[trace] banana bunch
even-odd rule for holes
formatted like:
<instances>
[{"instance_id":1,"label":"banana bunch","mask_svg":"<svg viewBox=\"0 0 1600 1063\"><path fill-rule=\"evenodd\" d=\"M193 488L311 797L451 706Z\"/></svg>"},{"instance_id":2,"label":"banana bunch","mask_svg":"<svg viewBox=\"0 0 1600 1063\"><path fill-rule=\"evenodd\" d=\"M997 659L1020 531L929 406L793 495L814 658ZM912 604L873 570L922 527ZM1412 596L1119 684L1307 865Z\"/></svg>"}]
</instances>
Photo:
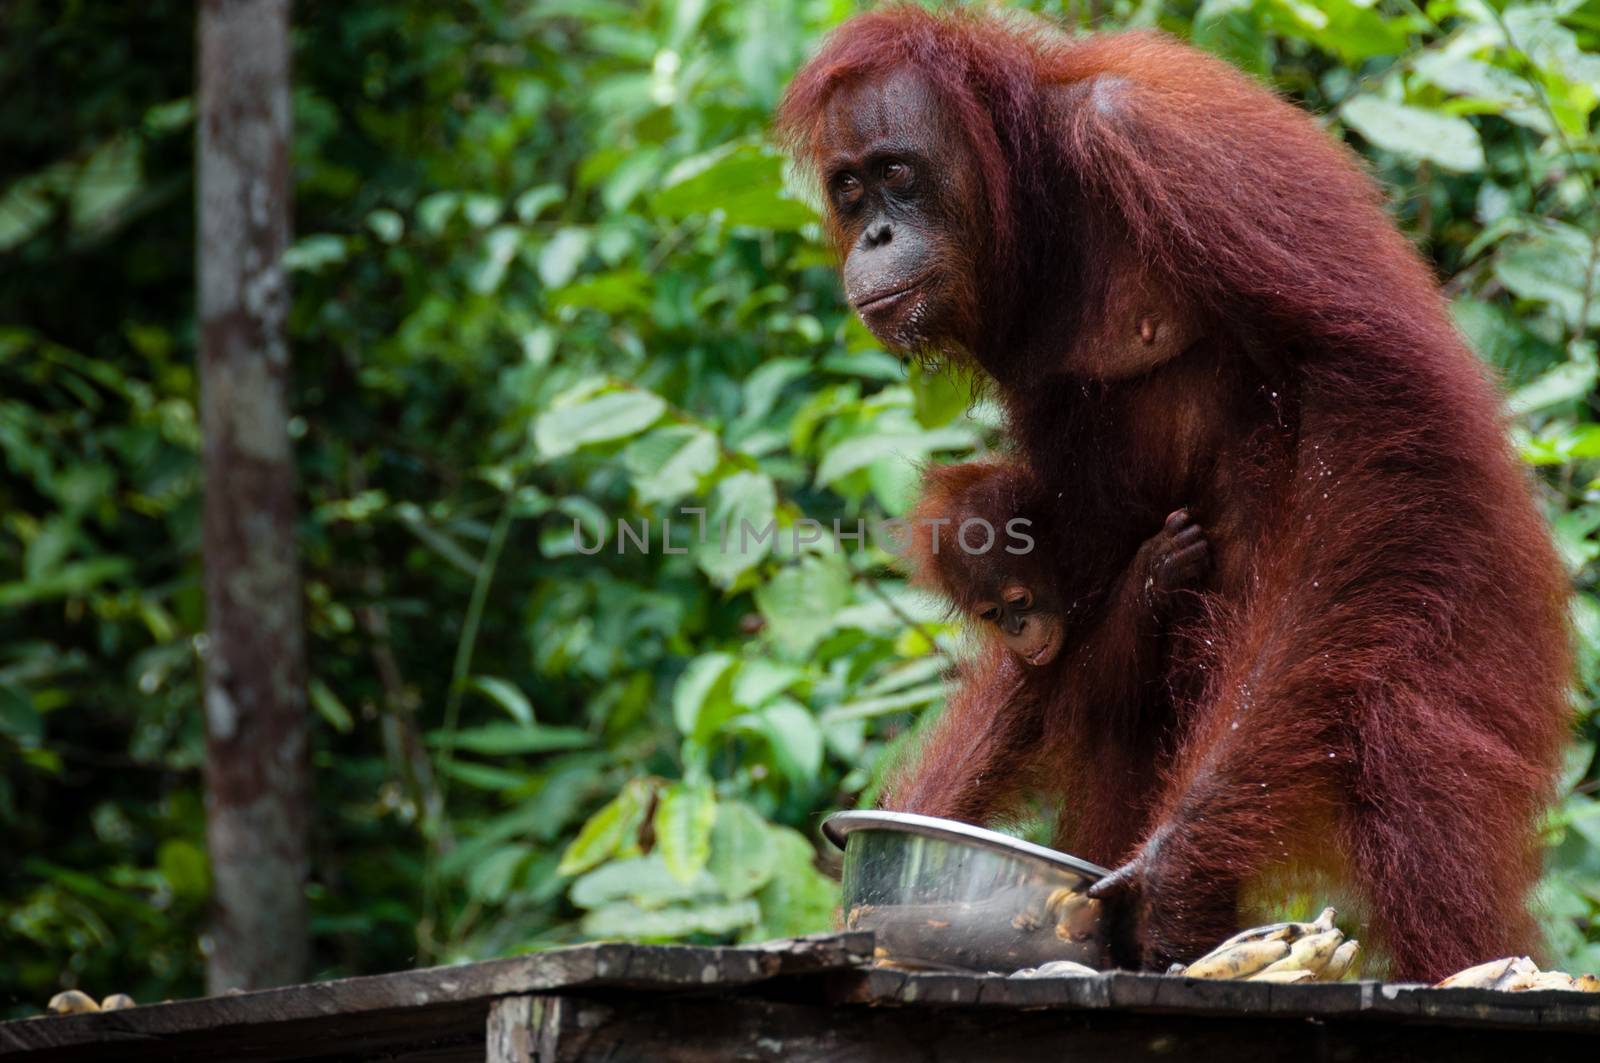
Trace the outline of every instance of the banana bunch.
<instances>
[{"instance_id":1,"label":"banana bunch","mask_svg":"<svg viewBox=\"0 0 1600 1063\"><path fill-rule=\"evenodd\" d=\"M78 990L67 990L53 996L46 1007L49 1013L59 1015L91 1013L95 1012L119 1010L136 1006L135 1002L128 994L117 993L107 996L103 1001L98 1003L86 993Z\"/></svg>"},{"instance_id":2,"label":"banana bunch","mask_svg":"<svg viewBox=\"0 0 1600 1063\"><path fill-rule=\"evenodd\" d=\"M1247 980L1283 984L1314 981L1335 982L1352 969L1360 948L1356 939L1345 941L1343 933L1334 926L1335 909L1327 907L1313 922L1282 922L1249 929L1236 934L1205 955L1185 966L1175 964L1167 973L1197 978Z\"/></svg>"},{"instance_id":3,"label":"banana bunch","mask_svg":"<svg viewBox=\"0 0 1600 1063\"><path fill-rule=\"evenodd\" d=\"M1436 988L1468 988L1493 989L1512 992L1550 989L1593 992L1600 992L1600 979L1591 973L1576 977L1561 971L1542 971L1528 956L1497 959L1471 967L1450 976L1436 984Z\"/></svg>"}]
</instances>

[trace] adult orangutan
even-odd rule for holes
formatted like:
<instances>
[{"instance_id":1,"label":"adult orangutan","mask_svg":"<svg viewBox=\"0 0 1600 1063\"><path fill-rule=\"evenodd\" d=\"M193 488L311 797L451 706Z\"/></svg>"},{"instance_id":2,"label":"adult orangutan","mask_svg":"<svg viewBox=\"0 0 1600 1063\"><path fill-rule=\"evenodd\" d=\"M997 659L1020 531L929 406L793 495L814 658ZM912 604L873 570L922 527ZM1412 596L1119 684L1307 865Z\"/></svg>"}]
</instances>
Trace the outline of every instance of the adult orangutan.
<instances>
[{"instance_id":1,"label":"adult orangutan","mask_svg":"<svg viewBox=\"0 0 1600 1063\"><path fill-rule=\"evenodd\" d=\"M1158 653L1140 656L1142 696L1120 705L1096 700L1119 656L1062 652L1047 666L1059 683L1018 693L1019 659L990 639L911 763L885 789L891 807L988 821L1009 815L1042 779L1064 799L1057 843L1119 869L1099 889L1134 913L1140 962L1154 968L1192 957L1236 928L1240 899L1302 869L1332 874L1362 899L1363 937L1381 936L1397 978L1431 978L1533 944L1526 894L1538 871L1536 820L1549 795L1568 721L1564 577L1502 428L1494 386L1454 331L1430 272L1392 225L1358 161L1295 108L1215 59L1155 33L1068 37L1036 23L902 6L860 16L839 29L790 85L778 121L785 138L821 178L847 296L869 328L892 350L967 361L992 380L1020 459L1043 484L1071 586L1091 589L1105 611L1140 545L1180 508L1206 529L1212 564Z\"/></svg>"}]
</instances>

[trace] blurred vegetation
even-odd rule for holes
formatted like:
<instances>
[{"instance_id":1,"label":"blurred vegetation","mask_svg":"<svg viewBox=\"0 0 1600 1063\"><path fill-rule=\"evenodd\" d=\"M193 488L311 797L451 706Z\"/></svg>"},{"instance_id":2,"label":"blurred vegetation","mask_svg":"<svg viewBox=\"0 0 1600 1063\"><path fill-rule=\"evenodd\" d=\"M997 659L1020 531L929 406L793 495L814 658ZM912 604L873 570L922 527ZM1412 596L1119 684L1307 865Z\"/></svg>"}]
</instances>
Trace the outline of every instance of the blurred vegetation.
<instances>
[{"instance_id":1,"label":"blurred vegetation","mask_svg":"<svg viewBox=\"0 0 1600 1063\"><path fill-rule=\"evenodd\" d=\"M855 10L843 0L395 0L355 3L298 3L294 353L318 789L313 897L319 976L369 972L612 936L657 940L746 940L828 927L836 889L818 870L818 814L869 798L883 753L941 698L940 674L955 635L931 603L907 593L889 555L834 533L904 510L920 459L963 459L993 440L995 413L952 381L907 373L846 314L806 196L790 188L766 134L781 86L821 33ZM206 879L197 672L202 656L192 284L192 4L171 0L124 5L17 0L0 77L0 605L0 1014L28 1013L66 984L157 999L200 990ZM1600 831L1594 709L1600 689L1600 425L1596 413L1596 104L1600 97L1600 0L1491 5L1480 0L1119 0L1038 6L1052 17L1167 28L1271 81L1363 151L1393 191L1397 218L1436 262L1464 331L1505 380L1517 435L1572 571L1582 659L1572 753L1549 828L1549 872L1539 899L1557 959L1575 970L1600 968ZM683 506L785 528L782 548L697 549ZM651 520L650 549L617 551L617 520ZM574 523L607 540L597 555L577 552Z\"/></svg>"}]
</instances>

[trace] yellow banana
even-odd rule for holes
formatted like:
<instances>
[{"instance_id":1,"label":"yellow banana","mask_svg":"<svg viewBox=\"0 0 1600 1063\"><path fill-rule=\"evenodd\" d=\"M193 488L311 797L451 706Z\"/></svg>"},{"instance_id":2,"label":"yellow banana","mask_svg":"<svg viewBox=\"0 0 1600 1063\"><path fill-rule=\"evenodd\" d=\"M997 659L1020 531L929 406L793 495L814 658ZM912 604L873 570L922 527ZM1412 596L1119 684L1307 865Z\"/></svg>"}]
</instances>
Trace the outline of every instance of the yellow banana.
<instances>
[{"instance_id":1,"label":"yellow banana","mask_svg":"<svg viewBox=\"0 0 1600 1063\"><path fill-rule=\"evenodd\" d=\"M1285 957L1266 968L1267 972L1302 970L1317 973L1327 966L1334 952L1343 942L1343 933L1335 928L1309 935L1296 940Z\"/></svg>"},{"instance_id":2,"label":"yellow banana","mask_svg":"<svg viewBox=\"0 0 1600 1063\"><path fill-rule=\"evenodd\" d=\"M1313 980L1316 976L1314 971L1302 969L1285 970L1277 970L1267 969L1250 976L1246 979L1253 982L1261 982L1283 984L1291 984Z\"/></svg>"},{"instance_id":3,"label":"yellow banana","mask_svg":"<svg viewBox=\"0 0 1600 1063\"><path fill-rule=\"evenodd\" d=\"M83 992L74 989L61 992L52 997L46 1008L53 1014L63 1015L89 1013L99 1011L100 1007L93 999Z\"/></svg>"},{"instance_id":4,"label":"yellow banana","mask_svg":"<svg viewBox=\"0 0 1600 1063\"><path fill-rule=\"evenodd\" d=\"M1213 954L1240 944L1253 941L1292 941L1303 934L1310 924L1293 922L1279 922L1243 930L1222 942L1212 950Z\"/></svg>"},{"instance_id":5,"label":"yellow banana","mask_svg":"<svg viewBox=\"0 0 1600 1063\"><path fill-rule=\"evenodd\" d=\"M1331 982L1340 980L1353 966L1359 950L1359 942L1351 938L1336 949L1319 977L1323 981Z\"/></svg>"},{"instance_id":6,"label":"yellow banana","mask_svg":"<svg viewBox=\"0 0 1600 1063\"><path fill-rule=\"evenodd\" d=\"M1512 972L1512 967L1516 957L1506 957L1473 966L1449 976L1436 984L1436 988L1492 988L1498 980Z\"/></svg>"},{"instance_id":7,"label":"yellow banana","mask_svg":"<svg viewBox=\"0 0 1600 1063\"><path fill-rule=\"evenodd\" d=\"M104 998L100 1005L100 1011L107 1011L120 1010L137 1006L136 1002L130 995L123 993L114 993Z\"/></svg>"},{"instance_id":8,"label":"yellow banana","mask_svg":"<svg viewBox=\"0 0 1600 1063\"><path fill-rule=\"evenodd\" d=\"M1540 973L1540 967L1528 956L1512 958L1510 968L1491 987L1502 990L1507 989L1512 981L1521 979L1525 976L1534 975Z\"/></svg>"},{"instance_id":9,"label":"yellow banana","mask_svg":"<svg viewBox=\"0 0 1600 1063\"><path fill-rule=\"evenodd\" d=\"M1587 973L1574 979L1574 988L1580 991L1589 992L1600 992L1600 978L1592 973Z\"/></svg>"},{"instance_id":10,"label":"yellow banana","mask_svg":"<svg viewBox=\"0 0 1600 1063\"><path fill-rule=\"evenodd\" d=\"M1572 976L1560 971L1541 972L1536 971L1518 974L1496 987L1508 991L1516 992L1546 990L1572 990L1576 988Z\"/></svg>"},{"instance_id":11,"label":"yellow banana","mask_svg":"<svg viewBox=\"0 0 1600 1063\"><path fill-rule=\"evenodd\" d=\"M1271 941L1248 941L1223 949L1215 950L1188 966L1184 973L1187 977L1202 978L1240 978L1257 972L1281 959L1289 953L1290 946L1285 940Z\"/></svg>"}]
</instances>

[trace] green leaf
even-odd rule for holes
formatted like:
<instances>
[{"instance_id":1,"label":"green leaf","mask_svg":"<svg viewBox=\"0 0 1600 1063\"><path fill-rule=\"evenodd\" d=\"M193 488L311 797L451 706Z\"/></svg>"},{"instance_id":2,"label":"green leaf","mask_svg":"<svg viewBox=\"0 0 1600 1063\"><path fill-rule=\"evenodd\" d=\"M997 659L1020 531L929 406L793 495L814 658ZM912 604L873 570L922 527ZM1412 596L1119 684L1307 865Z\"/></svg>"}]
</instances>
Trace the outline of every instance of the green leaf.
<instances>
[{"instance_id":1,"label":"green leaf","mask_svg":"<svg viewBox=\"0 0 1600 1063\"><path fill-rule=\"evenodd\" d=\"M755 423L766 417L785 390L811 370L811 363L805 359L793 358L780 358L761 364L745 380L743 386L743 406L740 417L741 422Z\"/></svg>"},{"instance_id":2,"label":"green leaf","mask_svg":"<svg viewBox=\"0 0 1600 1063\"><path fill-rule=\"evenodd\" d=\"M498 197L484 193L469 193L461 196L461 206L462 214L473 227L480 229L487 228L500 218L503 212L503 203Z\"/></svg>"},{"instance_id":3,"label":"green leaf","mask_svg":"<svg viewBox=\"0 0 1600 1063\"><path fill-rule=\"evenodd\" d=\"M287 270L310 273L315 273L328 266L344 262L348 256L348 248L344 238L331 234L314 234L302 238L284 252L281 265Z\"/></svg>"},{"instance_id":4,"label":"green leaf","mask_svg":"<svg viewBox=\"0 0 1600 1063\"><path fill-rule=\"evenodd\" d=\"M132 566L127 559L113 556L100 556L64 565L33 580L0 584L0 607L13 607L37 601L83 594L105 582L124 576L132 570Z\"/></svg>"},{"instance_id":5,"label":"green leaf","mask_svg":"<svg viewBox=\"0 0 1600 1063\"><path fill-rule=\"evenodd\" d=\"M450 746L457 750L487 755L531 754L582 748L593 743L593 736L578 728L510 723L498 723L457 731L452 742L446 731L438 730L428 733L427 742L432 747Z\"/></svg>"},{"instance_id":6,"label":"green leaf","mask_svg":"<svg viewBox=\"0 0 1600 1063\"><path fill-rule=\"evenodd\" d=\"M519 195L514 202L513 209L518 219L525 224L534 222L547 207L560 202L566 197L566 192L561 185L552 183L534 187Z\"/></svg>"},{"instance_id":7,"label":"green leaf","mask_svg":"<svg viewBox=\"0 0 1600 1063\"><path fill-rule=\"evenodd\" d=\"M668 871L661 854L657 851L647 855L611 861L581 876L572 883L569 899L580 908L593 909L618 900L629 900L643 910L655 910L672 903L713 896L718 892L718 883L712 876L703 872L686 883Z\"/></svg>"},{"instance_id":8,"label":"green leaf","mask_svg":"<svg viewBox=\"0 0 1600 1063\"><path fill-rule=\"evenodd\" d=\"M1481 171L1486 163L1477 131L1466 119L1392 101L1371 94L1363 94L1350 99L1341 109L1343 119L1373 145L1407 158L1431 161L1447 169L1465 172Z\"/></svg>"},{"instance_id":9,"label":"green leaf","mask_svg":"<svg viewBox=\"0 0 1600 1063\"><path fill-rule=\"evenodd\" d=\"M1549 303L1557 309L1568 326L1576 328L1585 302L1584 283L1587 277L1592 285L1600 283L1600 278L1590 277L1589 265L1593 247L1592 238L1573 226L1551 222L1530 238L1502 246L1493 263L1495 276L1519 297ZM1590 326L1600 325L1600 300L1591 288L1587 318Z\"/></svg>"},{"instance_id":10,"label":"green leaf","mask_svg":"<svg viewBox=\"0 0 1600 1063\"><path fill-rule=\"evenodd\" d=\"M715 652L700 655L690 662L674 688L672 697L674 720L681 734L692 740L703 741L716 731L735 711L730 697L732 674L737 662L729 653Z\"/></svg>"},{"instance_id":11,"label":"green leaf","mask_svg":"<svg viewBox=\"0 0 1600 1063\"><path fill-rule=\"evenodd\" d=\"M456 780L478 789L493 792L501 792L529 786L533 777L525 773L458 759L453 759L443 766L444 773Z\"/></svg>"},{"instance_id":12,"label":"green leaf","mask_svg":"<svg viewBox=\"0 0 1600 1063\"><path fill-rule=\"evenodd\" d=\"M765 559L774 547L779 532L776 521L776 491L770 476L755 472L739 472L725 477L719 481L713 493L708 518L708 540L696 549L696 561L702 571L722 586L729 584L739 575Z\"/></svg>"},{"instance_id":13,"label":"green leaf","mask_svg":"<svg viewBox=\"0 0 1600 1063\"><path fill-rule=\"evenodd\" d=\"M499 288L512 261L521 247L523 240L523 231L515 226L503 225L491 229L484 238L483 255L469 278L469 287L478 294L491 294Z\"/></svg>"},{"instance_id":14,"label":"green leaf","mask_svg":"<svg viewBox=\"0 0 1600 1063\"><path fill-rule=\"evenodd\" d=\"M602 187L601 198L604 207L611 213L623 212L643 190L655 181L663 150L656 146L646 146L631 152L607 177Z\"/></svg>"},{"instance_id":15,"label":"green leaf","mask_svg":"<svg viewBox=\"0 0 1600 1063\"><path fill-rule=\"evenodd\" d=\"M948 424L964 414L973 399L971 386L956 373L934 369L920 362L913 362L909 369L909 382L914 402L913 409L918 423L927 428L937 428Z\"/></svg>"},{"instance_id":16,"label":"green leaf","mask_svg":"<svg viewBox=\"0 0 1600 1063\"><path fill-rule=\"evenodd\" d=\"M816 852L804 837L790 828L773 825L769 829L774 856L773 878L755 895L761 911L760 921L741 937L745 942L823 932L831 929L838 900L838 884L815 869Z\"/></svg>"},{"instance_id":17,"label":"green leaf","mask_svg":"<svg viewBox=\"0 0 1600 1063\"><path fill-rule=\"evenodd\" d=\"M778 694L788 689L805 678L805 674L800 668L764 658L753 658L743 662L734 679L732 695L736 704L747 709L759 709Z\"/></svg>"},{"instance_id":18,"label":"green leaf","mask_svg":"<svg viewBox=\"0 0 1600 1063\"><path fill-rule=\"evenodd\" d=\"M438 236L460 208L460 195L452 192L438 192L426 196L417 204L416 213L418 223L425 233Z\"/></svg>"},{"instance_id":19,"label":"green leaf","mask_svg":"<svg viewBox=\"0 0 1600 1063\"><path fill-rule=\"evenodd\" d=\"M1596 750L1596 743L1592 741L1577 741L1568 746L1563 759L1563 766L1557 784L1557 793L1565 794L1581 783L1587 777L1589 769L1594 763Z\"/></svg>"},{"instance_id":20,"label":"green leaf","mask_svg":"<svg viewBox=\"0 0 1600 1063\"><path fill-rule=\"evenodd\" d=\"M827 722L870 718L898 712L921 705L931 704L944 696L945 688L942 680L919 685L896 693L849 702L827 709L823 715Z\"/></svg>"},{"instance_id":21,"label":"green leaf","mask_svg":"<svg viewBox=\"0 0 1600 1063\"><path fill-rule=\"evenodd\" d=\"M1412 67L1420 77L1446 91L1493 104L1493 112L1528 128L1547 134L1553 129L1546 114L1538 105L1533 86L1526 79L1513 72L1458 53L1429 51L1421 54Z\"/></svg>"},{"instance_id":22,"label":"green leaf","mask_svg":"<svg viewBox=\"0 0 1600 1063\"><path fill-rule=\"evenodd\" d=\"M824 370L839 374L889 382L897 382L904 378L907 371L905 365L898 359L880 350L865 350L831 354L824 358L821 365Z\"/></svg>"},{"instance_id":23,"label":"green leaf","mask_svg":"<svg viewBox=\"0 0 1600 1063\"><path fill-rule=\"evenodd\" d=\"M710 854L712 828L716 818L717 803L710 788L677 783L667 788L658 804L654 818L656 849L660 854L669 873L681 882L691 882L705 870Z\"/></svg>"},{"instance_id":24,"label":"green leaf","mask_svg":"<svg viewBox=\"0 0 1600 1063\"><path fill-rule=\"evenodd\" d=\"M354 729L354 720L348 709L332 690L321 679L313 678L308 685L308 695L313 706L321 717L340 734L349 734Z\"/></svg>"},{"instance_id":25,"label":"green leaf","mask_svg":"<svg viewBox=\"0 0 1600 1063\"><path fill-rule=\"evenodd\" d=\"M702 479L714 470L720 455L716 437L704 429L690 425L667 425L635 440L623 452L623 463L633 478L635 490L641 502L661 502L672 501L696 491Z\"/></svg>"},{"instance_id":26,"label":"green leaf","mask_svg":"<svg viewBox=\"0 0 1600 1063\"><path fill-rule=\"evenodd\" d=\"M162 843L157 852L157 868L175 897L186 902L199 902L205 900L211 892L209 870L206 856L199 846L181 839L172 839Z\"/></svg>"},{"instance_id":27,"label":"green leaf","mask_svg":"<svg viewBox=\"0 0 1600 1063\"><path fill-rule=\"evenodd\" d=\"M560 457L587 445L625 438L635 435L654 424L666 410L667 404L658 396L642 390L619 390L604 393L577 404L553 409L539 417L534 426L534 439L542 455L548 458Z\"/></svg>"},{"instance_id":28,"label":"green leaf","mask_svg":"<svg viewBox=\"0 0 1600 1063\"><path fill-rule=\"evenodd\" d=\"M693 934L723 935L756 923L761 914L758 904L750 899L731 902L710 902L689 906L674 905L651 911L627 901L614 902L587 914L580 925L587 936L600 939L617 938L649 941L678 939Z\"/></svg>"},{"instance_id":29,"label":"green leaf","mask_svg":"<svg viewBox=\"0 0 1600 1063\"><path fill-rule=\"evenodd\" d=\"M502 902L509 894L521 869L534 852L530 847L523 845L506 845L498 848L473 863L467 870L466 878L467 892L474 900L493 904Z\"/></svg>"},{"instance_id":30,"label":"green leaf","mask_svg":"<svg viewBox=\"0 0 1600 1063\"><path fill-rule=\"evenodd\" d=\"M836 444L826 453L819 464L815 480L818 487L825 487L878 460L888 458L909 462L917 461L937 451L970 449L977 442L974 435L968 428L948 427L920 432L898 432L851 437Z\"/></svg>"},{"instance_id":31,"label":"green leaf","mask_svg":"<svg viewBox=\"0 0 1600 1063\"><path fill-rule=\"evenodd\" d=\"M651 277L638 269L628 268L611 270L591 276L568 286L552 298L552 305L563 308L587 309L614 315L641 314L648 311L653 282Z\"/></svg>"},{"instance_id":32,"label":"green leaf","mask_svg":"<svg viewBox=\"0 0 1600 1063\"><path fill-rule=\"evenodd\" d=\"M774 751L780 770L789 781L798 786L808 786L816 781L822 764L824 741L817 720L794 699L782 698L758 714L759 726Z\"/></svg>"},{"instance_id":33,"label":"green leaf","mask_svg":"<svg viewBox=\"0 0 1600 1063\"><path fill-rule=\"evenodd\" d=\"M468 681L470 686L488 696L498 704L515 720L522 725L531 726L535 724L535 715L531 703L521 690L507 680L490 676L475 676Z\"/></svg>"},{"instance_id":34,"label":"green leaf","mask_svg":"<svg viewBox=\"0 0 1600 1063\"><path fill-rule=\"evenodd\" d=\"M556 874L568 876L580 874L636 844L638 830L645 816L655 786L647 779L634 779L629 782L618 795L590 817L564 852Z\"/></svg>"},{"instance_id":35,"label":"green leaf","mask_svg":"<svg viewBox=\"0 0 1600 1063\"><path fill-rule=\"evenodd\" d=\"M546 287L553 289L562 288L572 280L589 250L592 237L590 231L584 228L568 227L557 231L538 253L536 271Z\"/></svg>"},{"instance_id":36,"label":"green leaf","mask_svg":"<svg viewBox=\"0 0 1600 1063\"><path fill-rule=\"evenodd\" d=\"M0 682L0 733L8 736L25 748L39 747L44 733L43 719L35 708L31 699L20 687Z\"/></svg>"},{"instance_id":37,"label":"green leaf","mask_svg":"<svg viewBox=\"0 0 1600 1063\"><path fill-rule=\"evenodd\" d=\"M1592 350L1580 350L1577 357L1553 367L1535 380L1513 392L1506 402L1507 411L1515 416L1578 400L1588 395L1595 386L1600 370Z\"/></svg>"},{"instance_id":38,"label":"green leaf","mask_svg":"<svg viewBox=\"0 0 1600 1063\"><path fill-rule=\"evenodd\" d=\"M651 201L654 213L674 221L713 211L720 212L728 224L793 231L817 220L812 208L783 194L783 157L759 145L745 145L715 150L680 163L665 176L663 189Z\"/></svg>"},{"instance_id":39,"label":"green leaf","mask_svg":"<svg viewBox=\"0 0 1600 1063\"><path fill-rule=\"evenodd\" d=\"M743 899L764 886L772 876L776 860L776 855L765 820L744 802L725 801L718 804L716 818L711 835L711 847L708 870L724 895L731 899Z\"/></svg>"},{"instance_id":40,"label":"green leaf","mask_svg":"<svg viewBox=\"0 0 1600 1063\"><path fill-rule=\"evenodd\" d=\"M765 584L756 589L754 596L756 606L768 622L768 631L780 650L790 657L801 658L833 630L836 616L850 602L852 579L839 554L806 555L798 563L782 568Z\"/></svg>"},{"instance_id":41,"label":"green leaf","mask_svg":"<svg viewBox=\"0 0 1600 1063\"><path fill-rule=\"evenodd\" d=\"M381 240L386 243L395 243L403 236L405 228L404 219L395 210L380 208L369 213L366 219L367 227Z\"/></svg>"},{"instance_id":42,"label":"green leaf","mask_svg":"<svg viewBox=\"0 0 1600 1063\"><path fill-rule=\"evenodd\" d=\"M140 143L136 138L124 135L115 137L103 144L91 154L74 185L71 202L72 225L80 231L106 227L114 224L119 214L139 192L142 184Z\"/></svg>"}]
</instances>

